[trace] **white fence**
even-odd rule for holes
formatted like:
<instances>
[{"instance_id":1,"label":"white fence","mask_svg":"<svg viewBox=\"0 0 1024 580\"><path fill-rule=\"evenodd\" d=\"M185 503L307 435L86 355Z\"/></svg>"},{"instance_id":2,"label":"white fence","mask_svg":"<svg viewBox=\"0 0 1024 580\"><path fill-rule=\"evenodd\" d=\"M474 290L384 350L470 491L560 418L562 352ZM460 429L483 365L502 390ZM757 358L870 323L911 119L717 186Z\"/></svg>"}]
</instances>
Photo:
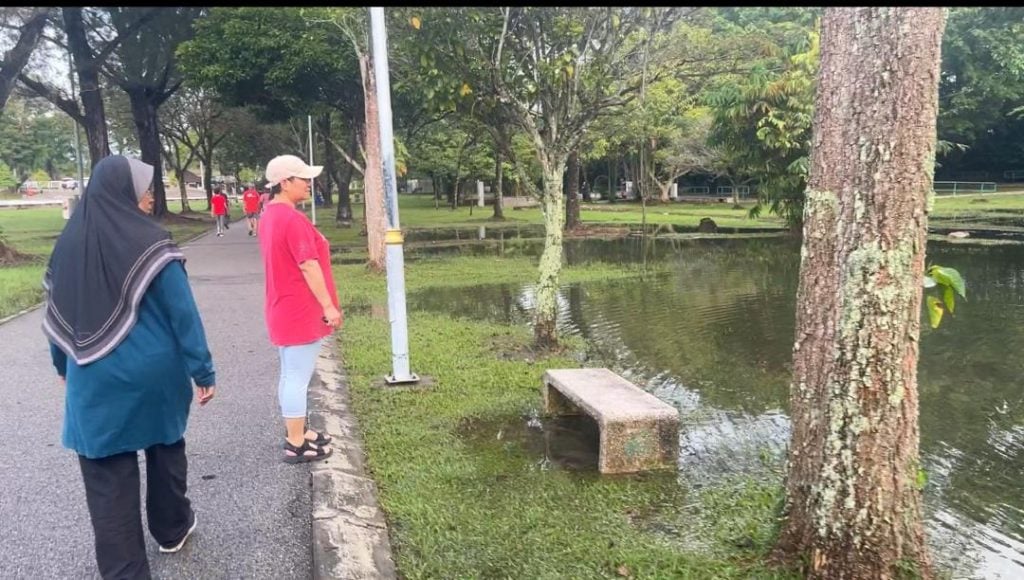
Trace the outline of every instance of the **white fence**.
<instances>
[{"instance_id":1,"label":"white fence","mask_svg":"<svg viewBox=\"0 0 1024 580\"><path fill-rule=\"evenodd\" d=\"M1018 169L1016 170L1008 170L1003 172L1004 179L1011 182L1024 181L1024 169Z\"/></svg>"},{"instance_id":2,"label":"white fence","mask_svg":"<svg viewBox=\"0 0 1024 580\"><path fill-rule=\"evenodd\" d=\"M997 193L997 184L994 182L976 182L954 181L934 181L933 188L937 195L948 195L955 196L959 194L988 193Z\"/></svg>"},{"instance_id":3,"label":"white fence","mask_svg":"<svg viewBox=\"0 0 1024 580\"><path fill-rule=\"evenodd\" d=\"M717 194L722 195L732 195L735 189L731 186L717 186ZM741 197L749 196L750 192L750 186L738 186L736 189Z\"/></svg>"}]
</instances>

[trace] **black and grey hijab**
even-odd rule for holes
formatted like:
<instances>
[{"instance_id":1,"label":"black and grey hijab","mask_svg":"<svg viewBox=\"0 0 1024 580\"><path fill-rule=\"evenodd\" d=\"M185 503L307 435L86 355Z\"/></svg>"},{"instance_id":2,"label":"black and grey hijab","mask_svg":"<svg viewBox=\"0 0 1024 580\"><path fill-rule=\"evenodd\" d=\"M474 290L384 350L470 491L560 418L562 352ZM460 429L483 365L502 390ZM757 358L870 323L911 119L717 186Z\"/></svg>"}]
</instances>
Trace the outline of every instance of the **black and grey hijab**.
<instances>
[{"instance_id":1,"label":"black and grey hijab","mask_svg":"<svg viewBox=\"0 0 1024 580\"><path fill-rule=\"evenodd\" d=\"M55 244L43 281L47 299L43 330L47 337L79 365L91 363L109 354L127 335L136 322L139 303L150 283L166 264L173 260L184 260L183 254L170 238L170 234L139 209L138 204L152 182L153 166L114 154L103 159L94 167L81 201Z\"/></svg>"}]
</instances>

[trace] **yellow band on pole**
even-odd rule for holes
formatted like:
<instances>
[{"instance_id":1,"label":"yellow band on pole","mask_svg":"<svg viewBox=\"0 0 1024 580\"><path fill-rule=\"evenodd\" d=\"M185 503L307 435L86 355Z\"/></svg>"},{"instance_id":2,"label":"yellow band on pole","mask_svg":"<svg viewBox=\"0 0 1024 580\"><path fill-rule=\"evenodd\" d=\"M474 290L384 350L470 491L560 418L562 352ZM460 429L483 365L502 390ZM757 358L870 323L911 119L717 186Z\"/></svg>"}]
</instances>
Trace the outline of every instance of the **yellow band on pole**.
<instances>
[{"instance_id":1,"label":"yellow band on pole","mask_svg":"<svg viewBox=\"0 0 1024 580\"><path fill-rule=\"evenodd\" d=\"M387 245L402 244L404 240L402 233L400 229L390 229L386 231L385 238L385 244Z\"/></svg>"}]
</instances>

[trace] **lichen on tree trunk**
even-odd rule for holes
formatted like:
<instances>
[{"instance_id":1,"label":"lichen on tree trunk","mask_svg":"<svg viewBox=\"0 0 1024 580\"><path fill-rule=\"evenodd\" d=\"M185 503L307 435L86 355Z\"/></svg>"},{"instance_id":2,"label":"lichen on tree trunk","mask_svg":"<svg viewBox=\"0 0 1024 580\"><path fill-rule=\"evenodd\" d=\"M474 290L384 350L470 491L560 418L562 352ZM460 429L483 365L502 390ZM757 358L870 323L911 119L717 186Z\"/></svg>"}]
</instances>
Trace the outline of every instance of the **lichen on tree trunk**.
<instances>
[{"instance_id":1,"label":"lichen on tree trunk","mask_svg":"<svg viewBox=\"0 0 1024 580\"><path fill-rule=\"evenodd\" d=\"M365 132L365 164L364 189L367 237L369 261L368 266L372 271L385 272L385 234L387 226L384 207L383 170L380 155L380 139L376 98L376 87L369 55L361 54L359 59L364 90Z\"/></svg>"},{"instance_id":2,"label":"lichen on tree trunk","mask_svg":"<svg viewBox=\"0 0 1024 580\"><path fill-rule=\"evenodd\" d=\"M919 483L917 358L928 199L932 186L940 49L945 17L941 8L826 8L822 22L822 59L815 106L811 168L806 197L791 392L792 435L787 472L785 514L774 556L785 562L805 564L809 579L897 578L907 574L928 578L932 572L924 541Z\"/></svg>"},{"instance_id":3,"label":"lichen on tree trunk","mask_svg":"<svg viewBox=\"0 0 1024 580\"><path fill-rule=\"evenodd\" d=\"M545 219L545 243L539 266L539 280L536 291L536 305L534 325L535 341L539 347L549 348L558 344L557 321L558 302L557 297L562 258L562 248L564 217L564 199L562 193L562 178L565 168L565 159L561 158L549 164L543 175L543 207Z\"/></svg>"}]
</instances>

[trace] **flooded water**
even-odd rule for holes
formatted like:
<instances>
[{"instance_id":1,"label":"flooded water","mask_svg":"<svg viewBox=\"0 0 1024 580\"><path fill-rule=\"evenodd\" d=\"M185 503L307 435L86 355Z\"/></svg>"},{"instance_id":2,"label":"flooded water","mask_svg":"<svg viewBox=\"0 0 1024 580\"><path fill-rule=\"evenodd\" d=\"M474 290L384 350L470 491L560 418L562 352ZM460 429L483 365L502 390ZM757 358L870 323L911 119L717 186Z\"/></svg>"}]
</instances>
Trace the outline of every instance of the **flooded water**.
<instances>
[{"instance_id":1,"label":"flooded water","mask_svg":"<svg viewBox=\"0 0 1024 580\"><path fill-rule=\"evenodd\" d=\"M681 410L679 478L700 486L724 475L743 473L778 479L790 431L787 413L799 247L789 239L638 240L640 239L568 241L565 254L568 262L650 260L669 265L666 273L635 280L568 285L559 294L561 332L585 336L595 347L587 366L608 366ZM922 457L929 478L924 494L930 540L938 563L957 578L1024 578L1024 299L1024 245L979 246L930 241L927 261L957 268L967 280L968 298L937 331L922 323L919 388ZM526 449L554 468L595 469L596 439L592 424L532 417L489 427L491 434L523 441ZM529 324L534 295L531 284L483 286L410 295L409 307L475 318ZM496 252L496 248L483 246L473 252ZM539 248L523 245L519 250L533 253Z\"/></svg>"}]
</instances>

